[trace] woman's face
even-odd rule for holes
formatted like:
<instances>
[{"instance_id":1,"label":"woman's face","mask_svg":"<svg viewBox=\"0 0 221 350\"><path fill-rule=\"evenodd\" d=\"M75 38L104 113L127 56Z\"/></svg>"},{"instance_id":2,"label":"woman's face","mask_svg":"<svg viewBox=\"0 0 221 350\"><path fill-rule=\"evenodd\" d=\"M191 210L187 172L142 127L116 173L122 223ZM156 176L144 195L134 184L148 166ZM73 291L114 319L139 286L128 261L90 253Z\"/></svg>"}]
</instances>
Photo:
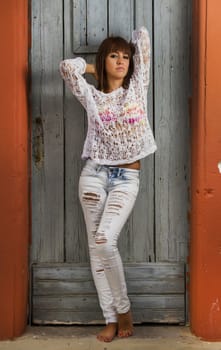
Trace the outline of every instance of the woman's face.
<instances>
[{"instance_id":1,"label":"woman's face","mask_svg":"<svg viewBox=\"0 0 221 350\"><path fill-rule=\"evenodd\" d=\"M129 66L129 55L124 52L120 51L115 51L117 52L110 52L107 56L105 60L105 66L107 77L108 79L112 79L123 80L126 76L128 72Z\"/></svg>"}]
</instances>

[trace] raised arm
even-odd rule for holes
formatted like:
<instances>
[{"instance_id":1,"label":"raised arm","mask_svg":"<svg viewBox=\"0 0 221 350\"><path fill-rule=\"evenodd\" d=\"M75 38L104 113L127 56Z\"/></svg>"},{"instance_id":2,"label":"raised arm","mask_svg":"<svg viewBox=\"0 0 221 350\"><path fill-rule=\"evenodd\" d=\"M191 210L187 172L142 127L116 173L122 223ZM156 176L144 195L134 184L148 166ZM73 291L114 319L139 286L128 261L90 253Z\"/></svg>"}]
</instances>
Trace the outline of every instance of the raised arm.
<instances>
[{"instance_id":1,"label":"raised arm","mask_svg":"<svg viewBox=\"0 0 221 350\"><path fill-rule=\"evenodd\" d=\"M90 73L94 75L95 75L95 71L94 66L93 64L87 64L85 60L80 57L76 57L78 58L71 59L67 59L61 62L60 65L60 69L61 75L74 95L75 95L84 107L86 108L86 100L88 96L89 91L88 84L84 77L83 76L84 73Z\"/></svg>"},{"instance_id":2,"label":"raised arm","mask_svg":"<svg viewBox=\"0 0 221 350\"><path fill-rule=\"evenodd\" d=\"M149 84L150 78L150 68L151 50L149 34L146 28L142 27L138 30L133 31L132 36L132 41L135 46L134 65L134 74L139 78L137 79L142 79L145 88L147 88Z\"/></svg>"}]
</instances>

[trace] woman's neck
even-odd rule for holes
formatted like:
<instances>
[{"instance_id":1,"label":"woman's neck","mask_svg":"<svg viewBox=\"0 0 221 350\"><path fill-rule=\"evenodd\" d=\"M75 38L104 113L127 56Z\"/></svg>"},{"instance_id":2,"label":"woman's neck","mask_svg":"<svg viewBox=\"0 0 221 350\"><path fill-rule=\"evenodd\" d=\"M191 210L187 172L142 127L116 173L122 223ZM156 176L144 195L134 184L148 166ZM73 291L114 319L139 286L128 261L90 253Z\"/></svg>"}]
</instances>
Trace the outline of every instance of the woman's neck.
<instances>
[{"instance_id":1,"label":"woman's neck","mask_svg":"<svg viewBox=\"0 0 221 350\"><path fill-rule=\"evenodd\" d=\"M113 80L109 79L108 82L108 87L107 92L111 92L119 88L123 85L123 79L116 80L116 79Z\"/></svg>"}]
</instances>

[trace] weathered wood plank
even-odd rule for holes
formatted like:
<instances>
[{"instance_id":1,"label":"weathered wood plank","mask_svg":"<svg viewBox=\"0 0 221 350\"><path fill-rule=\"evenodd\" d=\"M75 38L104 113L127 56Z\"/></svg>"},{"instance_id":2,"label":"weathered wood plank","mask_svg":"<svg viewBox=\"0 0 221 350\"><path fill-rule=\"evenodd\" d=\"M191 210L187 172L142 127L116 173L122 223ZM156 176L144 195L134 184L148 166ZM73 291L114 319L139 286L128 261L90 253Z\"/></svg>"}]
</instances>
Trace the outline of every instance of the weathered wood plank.
<instances>
[{"instance_id":1,"label":"weathered wood plank","mask_svg":"<svg viewBox=\"0 0 221 350\"><path fill-rule=\"evenodd\" d=\"M50 310L44 311L46 310L37 309L34 314L35 315L32 321L35 324L43 325L46 324L88 324L104 324L104 320L102 316L101 312L94 312L87 311L87 313L83 312L79 312ZM140 312L133 311L133 319L134 323L150 322L151 323L167 323L165 324L173 323L184 323L184 319L183 310L171 310L144 309L138 311Z\"/></svg>"},{"instance_id":2,"label":"weathered wood plank","mask_svg":"<svg viewBox=\"0 0 221 350\"><path fill-rule=\"evenodd\" d=\"M73 7L73 43L74 53L78 55L96 53L99 45L99 42L104 39L107 35L107 1L103 1L102 3L98 0L89 1L83 0L84 1L74 0L70 7L74 6ZM65 6L69 6L71 4L65 4Z\"/></svg>"},{"instance_id":3,"label":"weathered wood plank","mask_svg":"<svg viewBox=\"0 0 221 350\"><path fill-rule=\"evenodd\" d=\"M128 40L132 39L131 38L131 33L134 27L134 1L132 0L113 0L109 1L109 35L118 35L123 37ZM118 15L122 13L122 17Z\"/></svg>"},{"instance_id":4,"label":"weathered wood plank","mask_svg":"<svg viewBox=\"0 0 221 350\"><path fill-rule=\"evenodd\" d=\"M142 280L144 279L159 280L181 279L182 281L184 278L184 264L180 263L138 263L136 264L125 264L124 268L126 277L129 279ZM61 280L59 281L72 280L83 281L92 279L91 271L89 266L84 264L67 263L61 264L47 264L33 264L32 267L33 275L33 279L40 280Z\"/></svg>"},{"instance_id":5,"label":"weathered wood plank","mask_svg":"<svg viewBox=\"0 0 221 350\"><path fill-rule=\"evenodd\" d=\"M92 321L99 323L102 317L99 312L99 308L96 291L92 280L92 276L89 267L84 265L68 264L55 264L53 267L48 264L33 265L33 312L35 323L43 322L50 323L60 322L62 316L64 322L76 322L89 323ZM162 322L184 322L185 316L185 293L184 270L183 264L155 263L146 264L126 264L125 269L125 273L128 287L128 291L133 311L135 313L137 322L158 322L159 318ZM94 318L90 319L90 315L94 312Z\"/></svg>"},{"instance_id":6,"label":"weathered wood plank","mask_svg":"<svg viewBox=\"0 0 221 350\"><path fill-rule=\"evenodd\" d=\"M40 281L36 280L34 284L33 292L33 296L51 295L55 295L62 294L60 295L92 294L96 293L93 281L61 281L57 280L51 281ZM128 293L139 294L151 293L154 294L166 294L173 293L175 294L184 293L184 281L175 279L171 281L163 280L164 281L147 280L143 281L139 280L139 285L137 280L136 279L132 280L127 280Z\"/></svg>"},{"instance_id":7,"label":"weathered wood plank","mask_svg":"<svg viewBox=\"0 0 221 350\"><path fill-rule=\"evenodd\" d=\"M188 211L188 185L189 181L188 177L189 167L189 119L188 104L189 84L190 80L189 67L190 10L191 1L187 0L182 1L176 0L156 0L154 3L154 45L155 56L154 61L155 83L154 87L155 103L155 127L156 141L158 145L158 151L156 152L155 173L155 181L156 197L155 202L156 220L156 261L185 261L187 255L188 227L187 215Z\"/></svg>"},{"instance_id":8,"label":"weathered wood plank","mask_svg":"<svg viewBox=\"0 0 221 350\"><path fill-rule=\"evenodd\" d=\"M89 314L93 312L100 316L97 295L92 279L92 276L89 267L84 265L64 264L57 264L53 265L45 264L35 264L33 267L33 314L37 324L40 319L39 315L43 315L42 310L44 310L44 315L42 322L56 322L60 320L56 318L59 314L64 316L63 322L78 322L79 313L82 321L87 323L91 321ZM140 322L155 322L158 318L161 310L162 315L161 322L172 320L175 322L184 322L185 304L184 266L181 264L170 264L153 263L149 264L126 264L125 271L129 295L133 311L136 315L136 320ZM96 322L103 318L92 319ZM54 316L57 321L53 321Z\"/></svg>"},{"instance_id":9,"label":"weathered wood plank","mask_svg":"<svg viewBox=\"0 0 221 350\"><path fill-rule=\"evenodd\" d=\"M48 323L65 322L76 323L78 322L87 324L91 322L98 323L103 323L103 318L98 303L97 296L73 296L69 297L65 296L65 298L61 297L46 297L34 298L34 323ZM184 296L164 295L145 295L141 296L129 295L131 302L131 307L133 314L134 322L152 322L179 323L185 321L184 308Z\"/></svg>"},{"instance_id":10,"label":"weathered wood plank","mask_svg":"<svg viewBox=\"0 0 221 350\"><path fill-rule=\"evenodd\" d=\"M62 2L58 0L43 0L32 2L32 49L31 54L32 76L32 148L33 146L32 178L32 261L63 261L63 254L64 250L63 239L64 225L63 184L64 180L63 173L63 89L63 85L58 72L58 66L63 56L63 48L62 44L63 32Z\"/></svg>"},{"instance_id":11,"label":"weathered wood plank","mask_svg":"<svg viewBox=\"0 0 221 350\"><path fill-rule=\"evenodd\" d=\"M83 324L87 325L92 324L104 324L104 320L101 311L96 311L98 312L92 311L87 311L87 313L83 312L69 311L68 312L63 310L53 310L35 309L33 315L32 319L32 323L36 325L57 325L62 324L60 325L69 324L78 324L83 325Z\"/></svg>"},{"instance_id":12,"label":"weathered wood plank","mask_svg":"<svg viewBox=\"0 0 221 350\"><path fill-rule=\"evenodd\" d=\"M91 311L97 311L99 307L98 300L96 295L80 295L65 296L61 296L57 297L53 296L41 296L33 298L33 307L36 308L48 310L52 309L59 310L70 310L78 312L80 311L84 312ZM184 307L184 299L183 295L139 295L129 294L130 299L132 308L138 312L140 310L149 308L152 309L178 309Z\"/></svg>"},{"instance_id":13,"label":"weathered wood plank","mask_svg":"<svg viewBox=\"0 0 221 350\"><path fill-rule=\"evenodd\" d=\"M87 127L84 109L66 86L65 90L64 101L65 132L65 257L66 261L84 262L88 262L88 248L86 231L83 216L78 197L78 183L80 174L82 167L81 155ZM69 58L73 57L72 32L73 25L76 20L80 26L79 17L78 19L79 14L84 17L85 16L86 6L84 0L80 5L78 0L73 3L81 7L77 14L72 9L72 1L68 2L64 2L64 29L65 33L64 38L64 52L65 58ZM85 43L83 38L82 36L81 43ZM82 33L83 28L77 30ZM86 18L82 18L83 23Z\"/></svg>"},{"instance_id":14,"label":"weathered wood plank","mask_svg":"<svg viewBox=\"0 0 221 350\"><path fill-rule=\"evenodd\" d=\"M101 41L107 37L107 1L94 0L92 1L88 1L87 10L87 44L90 46L95 46L99 45Z\"/></svg>"},{"instance_id":15,"label":"weathered wood plank","mask_svg":"<svg viewBox=\"0 0 221 350\"><path fill-rule=\"evenodd\" d=\"M71 264L64 264L60 266L56 264L55 266L35 265L33 267L33 295L54 295L87 294L96 293L90 268L86 266ZM157 263L155 264L126 264L125 269L125 274L129 293L136 294L144 294L148 293L153 294L185 294L184 266L181 264L163 264Z\"/></svg>"},{"instance_id":16,"label":"weathered wood plank","mask_svg":"<svg viewBox=\"0 0 221 350\"><path fill-rule=\"evenodd\" d=\"M73 0L68 2L64 2L64 18L69 20L68 21L69 27L65 27L69 30L65 32L68 33L66 34L71 33L73 34L73 50L75 54L79 52L80 48L86 46L87 24L87 14L86 10L87 6L87 0ZM67 9L69 9L69 12L67 12Z\"/></svg>"},{"instance_id":17,"label":"weathered wood plank","mask_svg":"<svg viewBox=\"0 0 221 350\"><path fill-rule=\"evenodd\" d=\"M131 243L127 259L128 260L139 262L145 261L150 262L155 262L154 230L154 156L152 155L142 160L141 167L140 189L136 203L133 211L132 220L130 221ZM135 1L134 17L135 21L134 26L136 28L143 26L147 27L150 35L150 39L152 44L152 0ZM150 83L147 96L148 114L148 118L153 128L153 62L154 56L151 57L150 78Z\"/></svg>"}]
</instances>

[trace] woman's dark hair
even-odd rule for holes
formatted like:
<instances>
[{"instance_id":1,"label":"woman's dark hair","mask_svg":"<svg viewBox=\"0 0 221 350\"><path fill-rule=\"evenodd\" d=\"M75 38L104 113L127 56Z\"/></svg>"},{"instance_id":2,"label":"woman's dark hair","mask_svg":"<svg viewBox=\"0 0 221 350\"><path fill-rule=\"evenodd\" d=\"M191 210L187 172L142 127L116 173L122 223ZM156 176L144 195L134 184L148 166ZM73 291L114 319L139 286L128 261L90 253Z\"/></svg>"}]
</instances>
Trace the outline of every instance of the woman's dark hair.
<instances>
[{"instance_id":1,"label":"woman's dark hair","mask_svg":"<svg viewBox=\"0 0 221 350\"><path fill-rule=\"evenodd\" d=\"M111 37L107 38L100 44L96 57L96 70L98 81L98 90L104 91L104 92L108 91L108 85L106 72L105 67L105 60L108 54L112 52L122 51L123 52L129 56L129 67L128 72L123 82L123 86L126 90L129 86L129 82L134 70L133 57L135 51L135 47L134 46L131 42L127 42L124 38L120 37L116 36L118 37Z\"/></svg>"}]
</instances>

